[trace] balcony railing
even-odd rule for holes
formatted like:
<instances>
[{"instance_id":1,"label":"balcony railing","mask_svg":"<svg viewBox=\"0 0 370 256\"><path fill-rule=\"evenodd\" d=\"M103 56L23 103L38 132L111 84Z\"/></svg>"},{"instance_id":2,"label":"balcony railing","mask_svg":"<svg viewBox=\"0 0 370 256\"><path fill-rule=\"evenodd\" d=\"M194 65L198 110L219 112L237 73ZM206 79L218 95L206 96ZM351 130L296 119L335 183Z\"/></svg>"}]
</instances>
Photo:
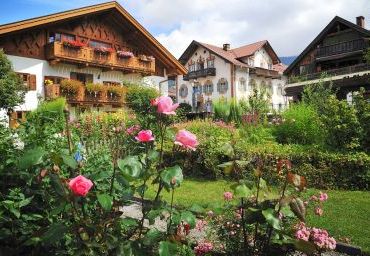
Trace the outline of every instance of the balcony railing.
<instances>
[{"instance_id":1,"label":"balcony railing","mask_svg":"<svg viewBox=\"0 0 370 256\"><path fill-rule=\"evenodd\" d=\"M280 76L278 71L274 70L267 69L256 67L250 70L251 75L252 74L254 74L258 76L261 76L269 78L279 78Z\"/></svg>"},{"instance_id":2,"label":"balcony railing","mask_svg":"<svg viewBox=\"0 0 370 256\"><path fill-rule=\"evenodd\" d=\"M316 58L320 58L337 55L345 53L349 53L359 51L361 51L369 47L369 43L362 39L358 39L354 40L348 41L334 44L317 48Z\"/></svg>"},{"instance_id":3,"label":"balcony railing","mask_svg":"<svg viewBox=\"0 0 370 256\"><path fill-rule=\"evenodd\" d=\"M140 72L148 74L154 74L155 70L155 59L145 59L145 60L135 56L134 57L126 58L118 57L116 52L108 53L101 53L97 52L92 48L88 47L74 48L65 46L60 42L51 42L46 47L46 56L47 60L52 61L62 61L72 63L76 63L82 65L87 65L99 67L108 69L113 70L118 70Z\"/></svg>"},{"instance_id":4,"label":"balcony railing","mask_svg":"<svg viewBox=\"0 0 370 256\"><path fill-rule=\"evenodd\" d=\"M191 79L196 79L200 77L213 76L217 75L216 74L216 68L205 68L207 69L203 69L189 72L185 75L184 74L183 80L187 81Z\"/></svg>"},{"instance_id":5,"label":"balcony railing","mask_svg":"<svg viewBox=\"0 0 370 256\"><path fill-rule=\"evenodd\" d=\"M309 80L319 79L320 78L325 74L329 76L334 76L343 75L360 72L362 71L366 71L370 70L370 64L362 63L364 64L359 64L351 66L343 67L341 68L328 70L305 75L298 76L294 76L289 78L289 83L294 83L301 82Z\"/></svg>"},{"instance_id":6,"label":"balcony railing","mask_svg":"<svg viewBox=\"0 0 370 256\"><path fill-rule=\"evenodd\" d=\"M113 105L117 105L121 106L125 103L125 99L126 91L120 96L114 94L107 91L98 92L96 93L87 91L85 87L80 87L76 93L69 93L62 90L58 84L51 85L45 86L45 97L48 99L54 99L60 97L65 97L68 103L87 104Z\"/></svg>"}]
</instances>

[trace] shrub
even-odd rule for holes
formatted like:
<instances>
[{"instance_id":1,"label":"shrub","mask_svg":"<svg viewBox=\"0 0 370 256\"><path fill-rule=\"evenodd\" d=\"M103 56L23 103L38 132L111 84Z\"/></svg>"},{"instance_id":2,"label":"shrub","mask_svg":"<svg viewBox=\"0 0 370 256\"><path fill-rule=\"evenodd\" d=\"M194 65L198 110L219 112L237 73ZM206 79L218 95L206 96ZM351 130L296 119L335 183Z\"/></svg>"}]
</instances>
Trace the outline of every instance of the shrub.
<instances>
[{"instance_id":1,"label":"shrub","mask_svg":"<svg viewBox=\"0 0 370 256\"><path fill-rule=\"evenodd\" d=\"M77 80L67 79L65 79L60 82L60 87L63 92L71 94L77 94L77 93L82 86L83 86L82 82L81 82Z\"/></svg>"},{"instance_id":2,"label":"shrub","mask_svg":"<svg viewBox=\"0 0 370 256\"><path fill-rule=\"evenodd\" d=\"M332 148L338 150L350 150L358 148L360 145L361 136L362 132L361 126L357 118L355 108L348 104L347 101L342 100L338 100L333 94L328 100L327 105L323 106L322 113L320 118L326 128L327 135L326 140L327 145Z\"/></svg>"},{"instance_id":3,"label":"shrub","mask_svg":"<svg viewBox=\"0 0 370 256\"><path fill-rule=\"evenodd\" d=\"M11 63L7 58L3 51L4 50L0 50L0 109L13 109L14 107L23 103L26 91L26 88L23 84L19 76L13 71Z\"/></svg>"},{"instance_id":4,"label":"shrub","mask_svg":"<svg viewBox=\"0 0 370 256\"><path fill-rule=\"evenodd\" d=\"M318 144L322 143L323 136L323 132L322 125L320 121L319 117L315 109L309 105L302 103L292 106L282 114L283 122L275 127L274 132L278 142L283 143L304 144L302 145L313 144Z\"/></svg>"},{"instance_id":5,"label":"shrub","mask_svg":"<svg viewBox=\"0 0 370 256\"><path fill-rule=\"evenodd\" d=\"M232 122L237 124L241 123L242 115L242 108L240 104L234 98L230 101L220 100L215 102L213 105L214 111L214 118L217 120L221 120L225 122Z\"/></svg>"},{"instance_id":6,"label":"shrub","mask_svg":"<svg viewBox=\"0 0 370 256\"><path fill-rule=\"evenodd\" d=\"M356 111L356 115L359 122L361 126L361 132L362 130L360 145L361 143L361 148L367 152L370 152L370 105L368 101L364 96L365 91L362 87L358 94L357 93L354 97L354 107Z\"/></svg>"}]
</instances>

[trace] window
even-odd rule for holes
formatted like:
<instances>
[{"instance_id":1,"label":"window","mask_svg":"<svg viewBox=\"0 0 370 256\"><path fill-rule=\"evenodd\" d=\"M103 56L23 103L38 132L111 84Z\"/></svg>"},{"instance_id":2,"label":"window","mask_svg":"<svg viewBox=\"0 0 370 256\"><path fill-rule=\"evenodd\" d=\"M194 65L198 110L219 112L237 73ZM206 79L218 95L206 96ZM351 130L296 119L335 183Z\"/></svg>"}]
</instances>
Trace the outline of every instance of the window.
<instances>
[{"instance_id":1,"label":"window","mask_svg":"<svg viewBox=\"0 0 370 256\"><path fill-rule=\"evenodd\" d=\"M211 95L213 92L213 84L211 80L207 80L204 85L204 90L203 90L206 95Z\"/></svg>"},{"instance_id":2,"label":"window","mask_svg":"<svg viewBox=\"0 0 370 256\"><path fill-rule=\"evenodd\" d=\"M208 60L207 61L207 68L214 68L214 59L210 59Z\"/></svg>"},{"instance_id":3,"label":"window","mask_svg":"<svg viewBox=\"0 0 370 256\"><path fill-rule=\"evenodd\" d=\"M189 67L189 72L192 72L196 70L195 64L190 64Z\"/></svg>"},{"instance_id":4,"label":"window","mask_svg":"<svg viewBox=\"0 0 370 256\"><path fill-rule=\"evenodd\" d=\"M243 91L246 92L247 90L246 82L245 77L244 79L243 77L239 79L239 91Z\"/></svg>"},{"instance_id":5,"label":"window","mask_svg":"<svg viewBox=\"0 0 370 256\"><path fill-rule=\"evenodd\" d=\"M225 78L221 78L218 82L217 87L217 91L222 94L226 93L228 90L228 83L226 79Z\"/></svg>"},{"instance_id":6,"label":"window","mask_svg":"<svg viewBox=\"0 0 370 256\"><path fill-rule=\"evenodd\" d=\"M54 33L50 34L49 38L49 42L53 42L50 40L54 40L59 42L68 41L74 41L76 40L76 36L75 35L60 33Z\"/></svg>"},{"instance_id":7,"label":"window","mask_svg":"<svg viewBox=\"0 0 370 256\"><path fill-rule=\"evenodd\" d=\"M27 73L17 73L19 77L20 77L23 82L23 84L29 91L36 90L37 85L36 84L36 75L31 74Z\"/></svg>"},{"instance_id":8,"label":"window","mask_svg":"<svg viewBox=\"0 0 370 256\"><path fill-rule=\"evenodd\" d=\"M188 96L188 87L184 84L183 83L180 87L179 93L180 95L180 97L185 98Z\"/></svg>"},{"instance_id":9,"label":"window","mask_svg":"<svg viewBox=\"0 0 370 256\"><path fill-rule=\"evenodd\" d=\"M197 93L201 94L202 92L202 87L199 82L195 82L193 88L193 92L194 94Z\"/></svg>"},{"instance_id":10,"label":"window","mask_svg":"<svg viewBox=\"0 0 370 256\"><path fill-rule=\"evenodd\" d=\"M268 64L268 69L271 70L273 69L273 67L271 63Z\"/></svg>"},{"instance_id":11,"label":"window","mask_svg":"<svg viewBox=\"0 0 370 256\"><path fill-rule=\"evenodd\" d=\"M203 70L204 68L204 62L198 62L196 66L197 66L197 70Z\"/></svg>"},{"instance_id":12,"label":"window","mask_svg":"<svg viewBox=\"0 0 370 256\"><path fill-rule=\"evenodd\" d=\"M67 78L56 76L45 76L44 78L44 82L45 80L49 80L53 82L53 84L60 84L61 81L65 79L67 79Z\"/></svg>"},{"instance_id":13,"label":"window","mask_svg":"<svg viewBox=\"0 0 370 256\"><path fill-rule=\"evenodd\" d=\"M93 74L79 73L75 72L71 72L70 75L70 79L77 80L85 84L88 83L92 83L93 81Z\"/></svg>"},{"instance_id":14,"label":"window","mask_svg":"<svg viewBox=\"0 0 370 256\"><path fill-rule=\"evenodd\" d=\"M111 48L112 46L111 44L103 42L92 40L89 41L89 46L93 48Z\"/></svg>"}]
</instances>

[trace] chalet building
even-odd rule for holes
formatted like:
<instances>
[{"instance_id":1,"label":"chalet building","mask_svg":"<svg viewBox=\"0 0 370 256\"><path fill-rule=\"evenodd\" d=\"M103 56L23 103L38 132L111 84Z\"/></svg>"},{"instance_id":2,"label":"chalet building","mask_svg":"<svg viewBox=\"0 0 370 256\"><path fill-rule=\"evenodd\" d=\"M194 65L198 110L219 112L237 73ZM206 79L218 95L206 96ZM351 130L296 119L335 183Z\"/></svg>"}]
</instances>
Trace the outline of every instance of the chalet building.
<instances>
[{"instance_id":1,"label":"chalet building","mask_svg":"<svg viewBox=\"0 0 370 256\"><path fill-rule=\"evenodd\" d=\"M15 71L19 74L28 88L24 104L16 108L12 118L24 118L24 112L30 111L36 108L40 98L51 98L59 96L65 96L72 112L76 114L81 111L93 108L104 111L113 111L124 104L124 97L120 96L113 97L109 92L103 90L97 94L93 95L86 90L86 86L79 87L75 95L71 95L60 87L60 82L65 79L79 80L84 86L88 83L97 83L109 86L123 86L122 81L143 79L157 88L161 85L175 84L177 75L185 74L186 70L174 56L163 46L120 5L116 2L109 2L100 4L7 24L0 26L0 46L12 63Z\"/></svg>"},{"instance_id":2,"label":"chalet building","mask_svg":"<svg viewBox=\"0 0 370 256\"><path fill-rule=\"evenodd\" d=\"M265 40L237 48L231 49L229 44L225 44L221 47L193 41L178 60L188 69L188 73L183 76L179 76L177 97L179 103L187 103L192 106L194 112L212 112L212 102L221 99L229 100L233 98L238 100L245 99L256 89L263 89L267 91L270 96L271 107L277 110L284 108L287 104L287 99L283 95L283 91L286 81L282 74L286 67L281 62L268 41Z\"/></svg>"},{"instance_id":3,"label":"chalet building","mask_svg":"<svg viewBox=\"0 0 370 256\"><path fill-rule=\"evenodd\" d=\"M370 65L365 62L364 55L365 51L369 48L370 32L365 26L364 16L356 17L356 24L355 24L340 17L336 16L324 29L306 48L284 72L288 77L288 83L285 89L287 95L293 96L295 100L299 100L305 85L317 82L326 75L325 81L332 81L333 85L338 91L338 98L343 99L351 100L351 92L358 90L361 87L365 87L368 91L370 88Z\"/></svg>"}]
</instances>

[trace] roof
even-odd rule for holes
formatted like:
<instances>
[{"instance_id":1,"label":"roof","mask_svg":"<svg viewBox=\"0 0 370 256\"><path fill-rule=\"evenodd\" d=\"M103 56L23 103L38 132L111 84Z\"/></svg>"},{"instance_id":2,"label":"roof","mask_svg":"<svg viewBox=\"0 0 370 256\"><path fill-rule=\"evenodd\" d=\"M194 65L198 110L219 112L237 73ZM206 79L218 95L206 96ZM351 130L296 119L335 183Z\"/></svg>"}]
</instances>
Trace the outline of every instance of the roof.
<instances>
[{"instance_id":1,"label":"roof","mask_svg":"<svg viewBox=\"0 0 370 256\"><path fill-rule=\"evenodd\" d=\"M207 49L211 52L226 60L235 65L245 67L250 67L249 65L240 61L240 58L247 57L252 55L261 48L266 47L268 48L269 54L271 54L273 59L276 64L280 62L279 58L273 50L268 41L266 40L261 41L250 44L236 48L225 51L223 48L209 44L203 43L193 40L191 43L181 56L179 60L184 66L188 60L197 48L197 47L201 46Z\"/></svg>"},{"instance_id":2,"label":"roof","mask_svg":"<svg viewBox=\"0 0 370 256\"><path fill-rule=\"evenodd\" d=\"M313 47L315 47L317 43L319 43L331 28L338 22L343 24L353 29L366 36L370 36L370 31L360 26L342 18L338 16L335 16L330 22L316 37L303 51L288 67L285 71L284 73L287 73L291 71Z\"/></svg>"},{"instance_id":3,"label":"roof","mask_svg":"<svg viewBox=\"0 0 370 256\"><path fill-rule=\"evenodd\" d=\"M282 63L278 63L278 64L273 65L273 70L277 71L282 74L286 69L288 66Z\"/></svg>"},{"instance_id":4,"label":"roof","mask_svg":"<svg viewBox=\"0 0 370 256\"><path fill-rule=\"evenodd\" d=\"M0 26L0 35L2 35L43 25L45 25L64 20L78 17L103 11L115 9L117 11L141 33L152 44L175 66L179 73L183 74L187 73L185 67L181 65L177 59L161 44L132 16L118 3L115 1L108 2L89 6L62 12L55 13L53 14L15 22L6 24Z\"/></svg>"}]
</instances>

